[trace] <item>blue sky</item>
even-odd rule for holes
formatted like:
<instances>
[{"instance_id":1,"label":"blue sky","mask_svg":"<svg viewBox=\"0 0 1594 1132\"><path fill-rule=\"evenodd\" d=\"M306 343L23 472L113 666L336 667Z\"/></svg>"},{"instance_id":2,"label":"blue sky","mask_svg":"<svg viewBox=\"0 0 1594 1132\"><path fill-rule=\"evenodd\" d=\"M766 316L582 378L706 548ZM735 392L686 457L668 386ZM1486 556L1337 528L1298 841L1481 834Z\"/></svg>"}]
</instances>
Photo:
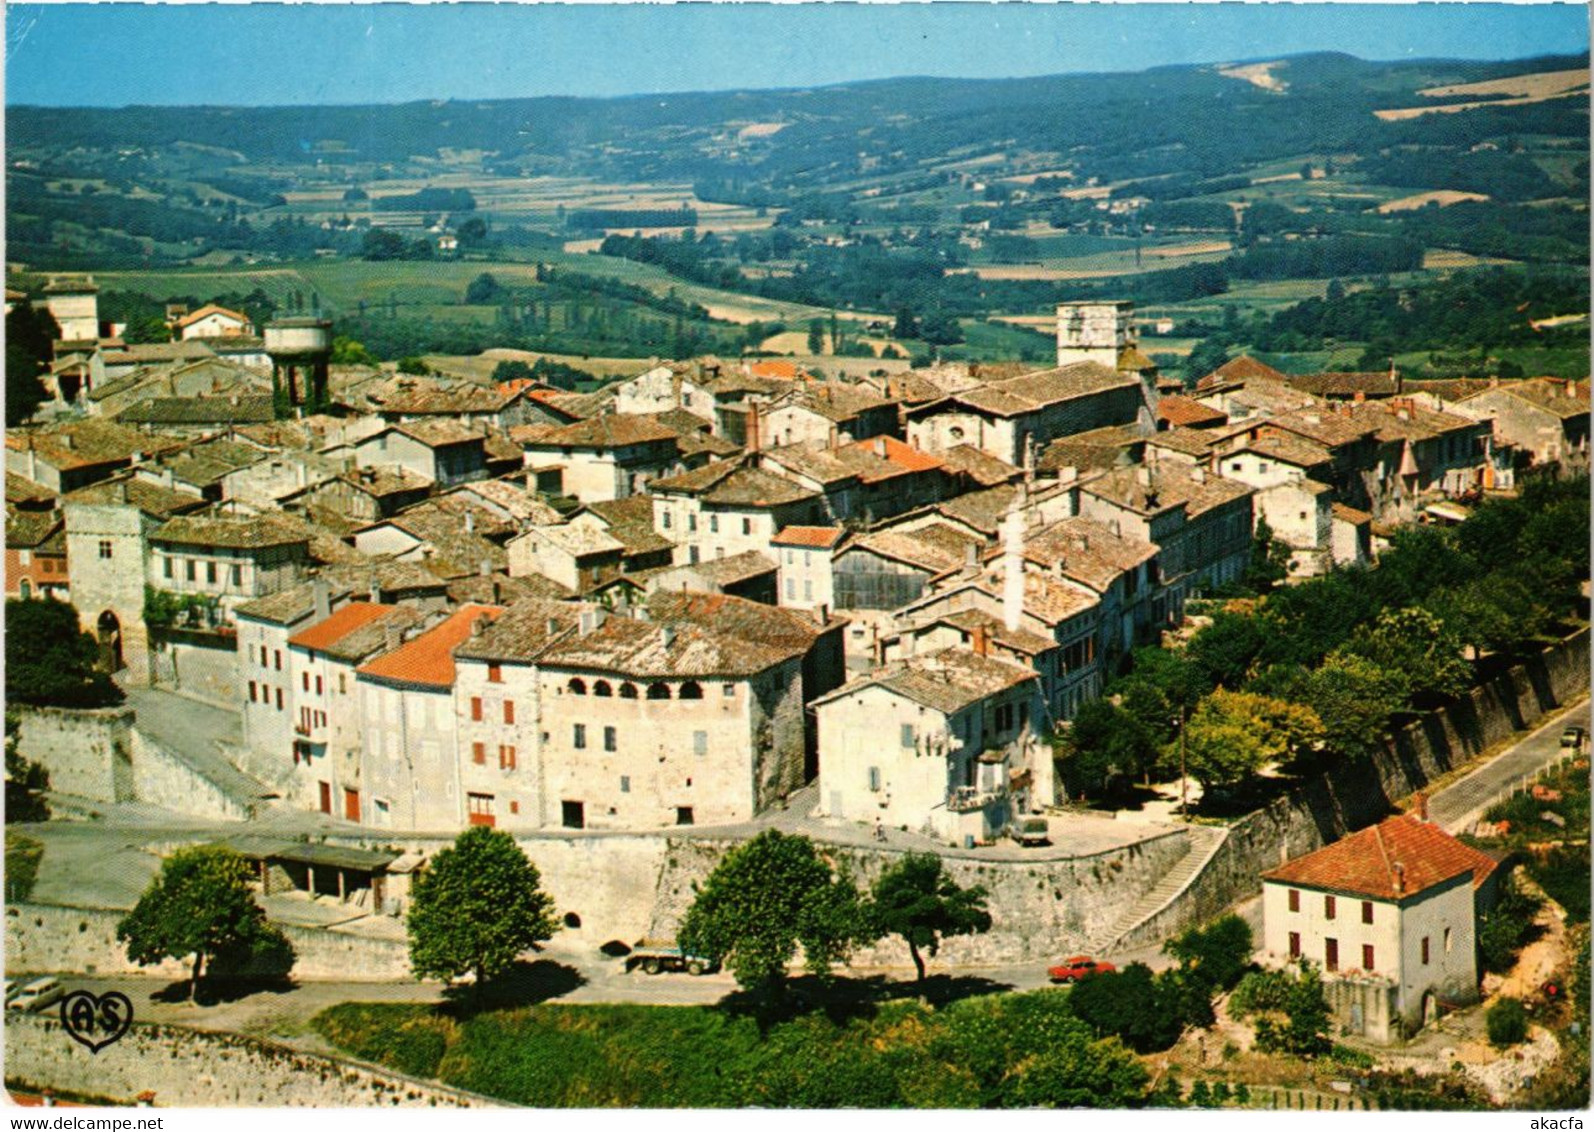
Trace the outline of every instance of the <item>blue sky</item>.
<instances>
[{"instance_id":1,"label":"blue sky","mask_svg":"<svg viewBox=\"0 0 1594 1132\"><path fill-rule=\"evenodd\" d=\"M1588 50L1588 10L1571 4L889 4L465 5L268 5L10 4L6 12L6 101L46 105L370 103L439 98L465 99L808 86L903 75L994 77L1089 71L1134 71L1161 64L1258 58L1331 49L1375 59L1442 57L1501 59Z\"/></svg>"}]
</instances>

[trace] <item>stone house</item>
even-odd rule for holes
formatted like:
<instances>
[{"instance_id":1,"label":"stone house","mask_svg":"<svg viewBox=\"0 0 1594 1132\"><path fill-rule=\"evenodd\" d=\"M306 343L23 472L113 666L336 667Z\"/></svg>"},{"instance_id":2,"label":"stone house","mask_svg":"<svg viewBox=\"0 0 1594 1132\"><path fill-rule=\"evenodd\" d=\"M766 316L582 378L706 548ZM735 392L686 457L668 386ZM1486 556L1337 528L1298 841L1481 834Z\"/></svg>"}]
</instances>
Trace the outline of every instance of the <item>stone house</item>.
<instances>
[{"instance_id":1,"label":"stone house","mask_svg":"<svg viewBox=\"0 0 1594 1132\"><path fill-rule=\"evenodd\" d=\"M1254 503L1255 523L1266 522L1274 536L1291 547L1290 573L1307 576L1325 572L1335 564L1333 552L1333 489L1327 481L1331 473L1331 462L1324 448L1288 433L1262 432L1258 437L1214 459L1214 469L1221 475L1256 488Z\"/></svg>"},{"instance_id":2,"label":"stone house","mask_svg":"<svg viewBox=\"0 0 1594 1132\"><path fill-rule=\"evenodd\" d=\"M126 679L135 684L148 684L151 674L149 639L144 614L146 584L152 581L149 570L150 539L156 529L175 516L204 508L202 498L145 482L125 475L76 490L63 497L69 585L85 631L94 634L100 645L102 663L111 672L126 669Z\"/></svg>"},{"instance_id":3,"label":"stone house","mask_svg":"<svg viewBox=\"0 0 1594 1132\"><path fill-rule=\"evenodd\" d=\"M356 668L360 702L362 823L381 829L454 831L469 823L468 801L463 787L454 686L457 674L453 651L484 630L504 612L501 608L471 604L462 606L443 621Z\"/></svg>"},{"instance_id":4,"label":"stone house","mask_svg":"<svg viewBox=\"0 0 1594 1132\"><path fill-rule=\"evenodd\" d=\"M108 478L118 471L158 454L180 447L179 442L169 438L150 436L112 422L90 418L49 430L19 429L6 430L6 469L61 495Z\"/></svg>"},{"instance_id":5,"label":"stone house","mask_svg":"<svg viewBox=\"0 0 1594 1132\"><path fill-rule=\"evenodd\" d=\"M669 566L674 558L674 543L658 534L653 527L653 500L646 494L625 499L586 505L570 516L569 523L594 527L622 545L621 570L625 573L637 573Z\"/></svg>"},{"instance_id":6,"label":"stone house","mask_svg":"<svg viewBox=\"0 0 1594 1132\"><path fill-rule=\"evenodd\" d=\"M225 621L230 621L232 610L244 601L284 590L300 582L310 566L309 538L299 529L268 515L240 518L185 515L172 518L150 534L150 585L178 595L199 595L214 599Z\"/></svg>"},{"instance_id":7,"label":"stone house","mask_svg":"<svg viewBox=\"0 0 1594 1132\"><path fill-rule=\"evenodd\" d=\"M831 526L792 526L781 529L771 541L771 553L777 560L779 605L797 609L835 608L833 563L835 551L846 533L843 528Z\"/></svg>"},{"instance_id":8,"label":"stone house","mask_svg":"<svg viewBox=\"0 0 1594 1132\"><path fill-rule=\"evenodd\" d=\"M354 443L355 464L360 468L398 466L443 488L487 477L485 435L453 420L441 418L389 426Z\"/></svg>"},{"instance_id":9,"label":"stone house","mask_svg":"<svg viewBox=\"0 0 1594 1132\"><path fill-rule=\"evenodd\" d=\"M536 829L543 825L544 806L541 683L537 660L548 647L584 626L589 632L603 617L592 605L524 598L514 603L495 621L455 649L455 704L458 732L459 771L465 802L464 823L511 829Z\"/></svg>"},{"instance_id":10,"label":"stone house","mask_svg":"<svg viewBox=\"0 0 1594 1132\"><path fill-rule=\"evenodd\" d=\"M302 806L354 822L361 821L361 716L355 669L375 655L398 648L400 634L420 621L424 615L415 607L352 601L330 613L330 604L317 606L317 615L288 637L289 670L287 683L293 711L292 776L288 794Z\"/></svg>"},{"instance_id":11,"label":"stone house","mask_svg":"<svg viewBox=\"0 0 1594 1132\"><path fill-rule=\"evenodd\" d=\"M933 455L966 442L1016 467L1032 467L1040 453L1055 439L1113 425L1137 425L1145 419L1145 431L1150 432L1156 387L1135 373L1125 372L1087 360L1062 367L992 382L907 411L907 439L915 448Z\"/></svg>"},{"instance_id":12,"label":"stone house","mask_svg":"<svg viewBox=\"0 0 1594 1132\"><path fill-rule=\"evenodd\" d=\"M656 421L611 412L561 427L527 426L514 430L512 436L523 448L525 466L542 476L557 470L560 474L561 492L585 504L620 499L645 492L649 481L677 470L679 451L676 432Z\"/></svg>"},{"instance_id":13,"label":"stone house","mask_svg":"<svg viewBox=\"0 0 1594 1132\"><path fill-rule=\"evenodd\" d=\"M59 509L25 509L8 504L6 519L6 597L19 599L42 598L70 600L69 572L64 517Z\"/></svg>"},{"instance_id":14,"label":"stone house","mask_svg":"<svg viewBox=\"0 0 1594 1132\"><path fill-rule=\"evenodd\" d=\"M666 567L650 572L646 580L648 590L676 591L687 590L711 594L725 594L768 605L777 605L777 588L778 568L769 554L751 550L723 558L705 559L698 563Z\"/></svg>"},{"instance_id":15,"label":"stone house","mask_svg":"<svg viewBox=\"0 0 1594 1132\"><path fill-rule=\"evenodd\" d=\"M178 340L247 336L254 335L255 329L247 315L213 304L207 304L177 319L173 328Z\"/></svg>"},{"instance_id":16,"label":"stone house","mask_svg":"<svg viewBox=\"0 0 1594 1132\"><path fill-rule=\"evenodd\" d=\"M539 415L530 407L524 390L508 389L465 382L446 383L407 374L362 386L363 411L375 414L385 423L394 424L449 419L478 431L508 429L536 419Z\"/></svg>"},{"instance_id":17,"label":"stone house","mask_svg":"<svg viewBox=\"0 0 1594 1132\"><path fill-rule=\"evenodd\" d=\"M408 507L425 500L435 488L434 480L400 465L362 467L344 472L322 482L307 485L281 498L282 506L292 510L307 510L313 508L328 510L356 521L372 523L391 517Z\"/></svg>"},{"instance_id":18,"label":"stone house","mask_svg":"<svg viewBox=\"0 0 1594 1132\"><path fill-rule=\"evenodd\" d=\"M508 574L512 577L541 575L575 592L583 592L623 572L625 545L594 523L566 523L554 525L532 527L507 543Z\"/></svg>"},{"instance_id":19,"label":"stone house","mask_svg":"<svg viewBox=\"0 0 1594 1132\"><path fill-rule=\"evenodd\" d=\"M1588 384L1552 378L1493 383L1485 390L1445 405L1450 411L1477 420L1490 421L1496 444L1510 444L1531 457L1535 465L1559 462L1568 467L1587 467L1589 456L1590 401Z\"/></svg>"},{"instance_id":20,"label":"stone house","mask_svg":"<svg viewBox=\"0 0 1594 1132\"><path fill-rule=\"evenodd\" d=\"M799 444L835 445L896 433L898 425L898 410L895 403L880 398L868 387L837 382L799 382L770 399L759 411L757 447Z\"/></svg>"},{"instance_id":21,"label":"stone house","mask_svg":"<svg viewBox=\"0 0 1594 1132\"><path fill-rule=\"evenodd\" d=\"M957 647L893 661L815 701L821 759L819 813L830 818L908 828L946 841L989 840L999 836L1013 817L1052 801L1050 744L1037 737L1032 725L1042 714L1036 673L1032 669Z\"/></svg>"},{"instance_id":22,"label":"stone house","mask_svg":"<svg viewBox=\"0 0 1594 1132\"><path fill-rule=\"evenodd\" d=\"M757 457L757 466L787 476L800 486L821 492L827 517L832 523L856 519L868 525L954 496L960 484L941 460L887 435L849 444L831 445L809 442L762 450Z\"/></svg>"},{"instance_id":23,"label":"stone house","mask_svg":"<svg viewBox=\"0 0 1594 1132\"><path fill-rule=\"evenodd\" d=\"M1441 1009L1473 1003L1479 999L1476 935L1480 915L1494 905L1501 870L1496 860L1466 845L1415 814L1394 816L1263 874L1264 951L1276 961L1304 958L1322 966L1326 991L1340 1026L1376 1042L1400 1042L1437 1017Z\"/></svg>"},{"instance_id":24,"label":"stone house","mask_svg":"<svg viewBox=\"0 0 1594 1132\"><path fill-rule=\"evenodd\" d=\"M945 523L936 523L910 530L888 529L849 537L834 554L831 571L836 609L895 611L920 598L933 581L963 568L982 548L980 541Z\"/></svg>"},{"instance_id":25,"label":"stone house","mask_svg":"<svg viewBox=\"0 0 1594 1132\"><path fill-rule=\"evenodd\" d=\"M562 639L540 656L544 783L543 825L571 828L634 829L747 821L805 782L809 763L804 707L810 689L829 691L823 681L805 684L804 668L839 670L839 665L815 661L823 639L839 634L839 623L820 627L807 617L723 596L656 593L643 618L610 617L590 632Z\"/></svg>"},{"instance_id":26,"label":"stone house","mask_svg":"<svg viewBox=\"0 0 1594 1132\"><path fill-rule=\"evenodd\" d=\"M821 512L820 495L787 479L741 461L723 461L652 482L648 489L653 498L655 531L676 544L676 563L690 563L713 557L725 557L748 550L767 551L775 534L784 527L817 521Z\"/></svg>"}]
</instances>

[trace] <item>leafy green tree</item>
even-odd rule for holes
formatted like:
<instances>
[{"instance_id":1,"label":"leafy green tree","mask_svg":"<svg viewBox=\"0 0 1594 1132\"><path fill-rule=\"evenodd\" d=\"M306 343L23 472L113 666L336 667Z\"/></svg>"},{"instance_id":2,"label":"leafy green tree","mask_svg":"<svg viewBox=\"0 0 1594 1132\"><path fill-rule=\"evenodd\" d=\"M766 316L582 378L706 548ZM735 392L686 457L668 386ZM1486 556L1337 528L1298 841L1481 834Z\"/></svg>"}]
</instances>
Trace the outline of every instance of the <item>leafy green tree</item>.
<instances>
[{"instance_id":1,"label":"leafy green tree","mask_svg":"<svg viewBox=\"0 0 1594 1132\"><path fill-rule=\"evenodd\" d=\"M1250 561L1240 580L1242 586L1251 592L1266 595L1287 578L1292 551L1288 544L1275 537L1272 527L1262 518L1258 518L1252 541Z\"/></svg>"},{"instance_id":2,"label":"leafy green tree","mask_svg":"<svg viewBox=\"0 0 1594 1132\"><path fill-rule=\"evenodd\" d=\"M5 361L6 423L8 427L17 427L29 419L48 396L40 375L46 370L53 355L53 341L59 337L59 329L48 311L35 310L29 302L21 300L5 318L6 355Z\"/></svg>"},{"instance_id":3,"label":"leafy green tree","mask_svg":"<svg viewBox=\"0 0 1594 1132\"><path fill-rule=\"evenodd\" d=\"M1333 1047L1330 1039L1331 1013L1323 988L1321 976L1314 965L1303 961L1294 971L1284 973L1281 981L1282 1003L1278 1011L1284 1018L1265 1016L1256 1022L1257 1046L1262 1052L1280 1052L1308 1058L1327 1053Z\"/></svg>"},{"instance_id":4,"label":"leafy green tree","mask_svg":"<svg viewBox=\"0 0 1594 1132\"><path fill-rule=\"evenodd\" d=\"M497 363L490 378L495 383L502 383L519 380L532 380L536 377L533 368L524 361L514 360L507 360Z\"/></svg>"},{"instance_id":5,"label":"leafy green tree","mask_svg":"<svg viewBox=\"0 0 1594 1132\"><path fill-rule=\"evenodd\" d=\"M815 318L810 320L807 333L807 346L809 354L816 355L823 353L825 338L824 324L822 319Z\"/></svg>"},{"instance_id":6,"label":"leafy green tree","mask_svg":"<svg viewBox=\"0 0 1594 1132\"><path fill-rule=\"evenodd\" d=\"M1091 796L1100 796L1123 778L1140 774L1155 762L1157 750L1154 734L1141 720L1107 699L1098 699L1081 706L1059 744L1066 759L1066 767L1071 784Z\"/></svg>"},{"instance_id":7,"label":"leafy green tree","mask_svg":"<svg viewBox=\"0 0 1594 1132\"><path fill-rule=\"evenodd\" d=\"M480 217L472 217L459 225L456 234L461 248L473 248L478 247L486 243L489 229L487 221Z\"/></svg>"},{"instance_id":8,"label":"leafy green tree","mask_svg":"<svg viewBox=\"0 0 1594 1132\"><path fill-rule=\"evenodd\" d=\"M172 330L163 317L156 315L139 319L129 324L123 334L124 341L130 344L166 343L172 341Z\"/></svg>"},{"instance_id":9,"label":"leafy green tree","mask_svg":"<svg viewBox=\"0 0 1594 1132\"><path fill-rule=\"evenodd\" d=\"M1221 610L1214 616L1211 624L1196 634L1187 647L1186 655L1207 687L1237 688L1242 686L1251 673L1270 636L1259 617Z\"/></svg>"},{"instance_id":10,"label":"leafy green tree","mask_svg":"<svg viewBox=\"0 0 1594 1132\"><path fill-rule=\"evenodd\" d=\"M919 328L919 337L928 344L941 346L954 345L964 341L964 334L956 318L948 312L938 311L926 316L922 321Z\"/></svg>"},{"instance_id":11,"label":"leafy green tree","mask_svg":"<svg viewBox=\"0 0 1594 1132\"><path fill-rule=\"evenodd\" d=\"M1521 1043L1527 1036L1528 1020L1526 1011L1521 1001L1515 998L1503 997L1495 1002L1488 1010L1486 1016L1486 1027L1490 1043L1501 1048Z\"/></svg>"},{"instance_id":12,"label":"leafy green tree","mask_svg":"<svg viewBox=\"0 0 1594 1132\"><path fill-rule=\"evenodd\" d=\"M942 858L932 853L910 853L884 871L873 887L872 915L879 935L899 935L908 945L920 983L926 978L926 965L921 950L935 957L942 938L988 932L993 924L986 903L986 890L980 886L962 888L944 872Z\"/></svg>"},{"instance_id":13,"label":"leafy green tree","mask_svg":"<svg viewBox=\"0 0 1594 1132\"><path fill-rule=\"evenodd\" d=\"M1304 699L1317 714L1323 726L1325 747L1339 756L1352 759L1369 759L1382 751L1389 732L1389 718L1405 706L1405 681L1397 674L1388 672L1363 656L1335 652L1304 683Z\"/></svg>"},{"instance_id":14,"label":"leafy green tree","mask_svg":"<svg viewBox=\"0 0 1594 1132\"><path fill-rule=\"evenodd\" d=\"M1249 924L1241 917L1230 913L1204 927L1190 928L1165 944L1164 952L1179 960L1184 971L1214 992L1229 990L1236 985L1250 964L1254 945L1253 935Z\"/></svg>"},{"instance_id":15,"label":"leafy green tree","mask_svg":"<svg viewBox=\"0 0 1594 1132\"><path fill-rule=\"evenodd\" d=\"M1116 1036L1136 1052L1145 1053L1169 1048L1177 1039L1184 1023L1184 1015L1177 988L1170 982L1157 983L1149 967L1142 963L1132 963L1119 971L1094 973L1081 980L1071 991L1068 1005L1099 1036Z\"/></svg>"},{"instance_id":16,"label":"leafy green tree","mask_svg":"<svg viewBox=\"0 0 1594 1132\"><path fill-rule=\"evenodd\" d=\"M1207 788L1234 785L1271 763L1280 762L1319 739L1323 729L1315 712L1304 706L1255 694L1219 689L1205 699L1187 724L1185 738L1185 764L1189 773Z\"/></svg>"},{"instance_id":17,"label":"leafy green tree","mask_svg":"<svg viewBox=\"0 0 1594 1132\"><path fill-rule=\"evenodd\" d=\"M1471 668L1460 654L1460 642L1438 617L1423 608L1412 607L1383 611L1372 625L1360 626L1343 648L1344 652L1368 660L1386 673L1399 674L1406 684L1409 698L1445 698L1460 695L1471 683Z\"/></svg>"},{"instance_id":18,"label":"leafy green tree","mask_svg":"<svg viewBox=\"0 0 1594 1132\"><path fill-rule=\"evenodd\" d=\"M484 272L475 277L467 286L465 293L465 303L475 305L491 305L503 301L505 290L493 274Z\"/></svg>"},{"instance_id":19,"label":"leafy green tree","mask_svg":"<svg viewBox=\"0 0 1594 1132\"><path fill-rule=\"evenodd\" d=\"M398 371L403 374L419 376L426 376L431 373L431 369L427 362L422 357L411 355L401 359L398 364Z\"/></svg>"},{"instance_id":20,"label":"leafy green tree","mask_svg":"<svg viewBox=\"0 0 1594 1132\"><path fill-rule=\"evenodd\" d=\"M38 868L44 851L44 845L35 839L7 829L5 836L5 899L7 903L27 902L36 882ZM14 820L8 809L6 817L7 822Z\"/></svg>"},{"instance_id":21,"label":"leafy green tree","mask_svg":"<svg viewBox=\"0 0 1594 1132\"><path fill-rule=\"evenodd\" d=\"M163 861L162 868L130 913L117 925L117 939L125 944L130 960L144 967L167 959L192 960L189 995L191 1001L206 973L206 961L223 961L268 950L291 958L291 947L276 928L267 923L263 909L255 902L250 886L253 871L247 859L230 849L202 846L178 850Z\"/></svg>"},{"instance_id":22,"label":"leafy green tree","mask_svg":"<svg viewBox=\"0 0 1594 1132\"><path fill-rule=\"evenodd\" d=\"M801 944L809 970L822 977L857 944L872 941L870 918L851 879L822 858L809 838L770 830L729 851L698 891L680 926L679 943L685 950L725 962L743 989L781 990L789 964Z\"/></svg>"},{"instance_id":23,"label":"leafy green tree","mask_svg":"<svg viewBox=\"0 0 1594 1132\"><path fill-rule=\"evenodd\" d=\"M1129 1108L1143 1104L1149 1074L1139 1060L1114 1039L1090 1041L1076 1034L1018 1064L1004 1086L1004 1103L1013 1107L1090 1108Z\"/></svg>"},{"instance_id":24,"label":"leafy green tree","mask_svg":"<svg viewBox=\"0 0 1594 1132\"><path fill-rule=\"evenodd\" d=\"M1501 974L1510 971L1520 950L1536 931L1534 922L1542 903L1523 889L1514 876L1509 876L1502 882L1495 906L1480 917L1477 935L1477 943L1480 966L1487 972Z\"/></svg>"},{"instance_id":25,"label":"leafy green tree","mask_svg":"<svg viewBox=\"0 0 1594 1132\"><path fill-rule=\"evenodd\" d=\"M439 852L416 879L407 920L411 967L416 977L449 980L473 973L478 988L508 969L525 950L553 936L558 927L552 917L553 899L540 889L540 873L508 833L476 825L459 835L452 846Z\"/></svg>"},{"instance_id":26,"label":"leafy green tree","mask_svg":"<svg viewBox=\"0 0 1594 1132\"><path fill-rule=\"evenodd\" d=\"M897 310L892 331L893 337L904 340L918 337L919 333L918 322L912 310L907 307L902 307Z\"/></svg>"},{"instance_id":27,"label":"leafy green tree","mask_svg":"<svg viewBox=\"0 0 1594 1132\"><path fill-rule=\"evenodd\" d=\"M362 241L361 252L362 258L369 261L386 261L404 258L406 250L405 240L396 233L387 229L373 228L366 233Z\"/></svg>"},{"instance_id":28,"label":"leafy green tree","mask_svg":"<svg viewBox=\"0 0 1594 1132\"><path fill-rule=\"evenodd\" d=\"M380 360L365 347L363 343L346 336L338 336L334 338L330 362L334 365L364 366L375 367L380 366Z\"/></svg>"},{"instance_id":29,"label":"leafy green tree","mask_svg":"<svg viewBox=\"0 0 1594 1132\"><path fill-rule=\"evenodd\" d=\"M123 694L106 674L96 669L100 649L91 634L81 631L77 612L71 604L45 598L6 601L6 696L12 704L84 708L102 707L122 702Z\"/></svg>"}]
</instances>

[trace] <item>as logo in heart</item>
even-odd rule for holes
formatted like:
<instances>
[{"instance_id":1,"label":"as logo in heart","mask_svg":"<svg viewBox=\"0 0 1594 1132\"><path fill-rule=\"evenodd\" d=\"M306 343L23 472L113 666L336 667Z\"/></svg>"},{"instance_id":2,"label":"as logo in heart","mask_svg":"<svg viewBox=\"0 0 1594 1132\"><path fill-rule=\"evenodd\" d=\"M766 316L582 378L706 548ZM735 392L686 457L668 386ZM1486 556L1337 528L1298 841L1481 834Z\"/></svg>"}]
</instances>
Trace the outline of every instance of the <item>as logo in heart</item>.
<instances>
[{"instance_id":1,"label":"as logo in heart","mask_svg":"<svg viewBox=\"0 0 1594 1132\"><path fill-rule=\"evenodd\" d=\"M121 1038L129 1029L133 1016L133 1007L129 997L118 991L110 991L98 996L86 990L76 990L67 995L60 1003L60 1015L63 1026L70 1037L95 1053Z\"/></svg>"}]
</instances>

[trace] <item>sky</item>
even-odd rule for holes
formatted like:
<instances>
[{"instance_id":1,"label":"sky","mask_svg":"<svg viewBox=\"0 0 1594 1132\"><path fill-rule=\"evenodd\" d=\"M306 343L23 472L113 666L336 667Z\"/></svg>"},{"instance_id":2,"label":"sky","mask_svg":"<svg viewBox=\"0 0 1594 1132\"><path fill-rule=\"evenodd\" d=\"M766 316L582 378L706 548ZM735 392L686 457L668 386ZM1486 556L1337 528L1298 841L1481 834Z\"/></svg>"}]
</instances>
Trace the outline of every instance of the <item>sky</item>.
<instances>
[{"instance_id":1,"label":"sky","mask_svg":"<svg viewBox=\"0 0 1594 1132\"><path fill-rule=\"evenodd\" d=\"M1589 10L1577 4L1005 4L945 3L726 4L9 4L6 8L6 103L63 106L353 104L559 95L604 96L677 91L801 87L897 76L1000 77L1099 71L1137 71L1161 64L1253 60L1319 50L1343 51L1366 59L1448 58L1503 59L1588 50Z\"/></svg>"}]
</instances>

